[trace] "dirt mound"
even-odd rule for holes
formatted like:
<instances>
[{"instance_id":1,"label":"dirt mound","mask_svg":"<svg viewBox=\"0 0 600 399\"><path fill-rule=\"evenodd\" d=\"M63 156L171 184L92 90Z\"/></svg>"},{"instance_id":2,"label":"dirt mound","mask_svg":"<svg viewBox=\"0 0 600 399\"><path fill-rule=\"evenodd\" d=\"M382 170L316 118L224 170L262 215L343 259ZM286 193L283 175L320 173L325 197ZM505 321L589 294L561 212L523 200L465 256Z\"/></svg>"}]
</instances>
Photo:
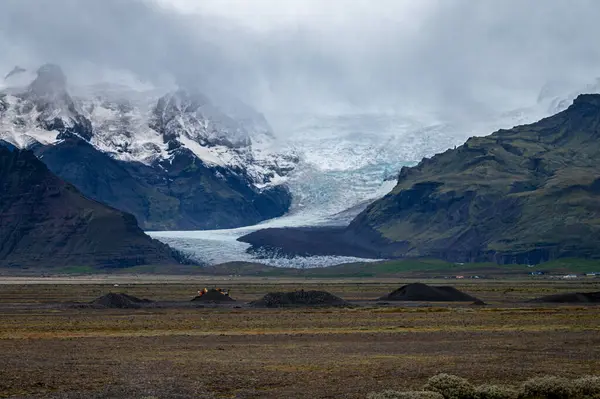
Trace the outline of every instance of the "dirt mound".
<instances>
[{"instance_id":1,"label":"dirt mound","mask_svg":"<svg viewBox=\"0 0 600 399\"><path fill-rule=\"evenodd\" d=\"M299 290L301 291L268 293L262 299L250 303L251 306L258 307L283 307L306 306L344 306L349 304L342 299L334 295L324 291L309 291Z\"/></svg>"},{"instance_id":2,"label":"dirt mound","mask_svg":"<svg viewBox=\"0 0 600 399\"><path fill-rule=\"evenodd\" d=\"M434 287L421 283L414 283L403 286L387 295L383 296L378 300L411 301L427 301L448 302L459 301L472 302L479 301L478 299L463 292L453 287L445 286Z\"/></svg>"},{"instance_id":3,"label":"dirt mound","mask_svg":"<svg viewBox=\"0 0 600 399\"><path fill-rule=\"evenodd\" d=\"M234 302L235 300L228 295L218 290L214 289L210 289L202 295L194 297L191 301L197 301L218 302Z\"/></svg>"},{"instance_id":4,"label":"dirt mound","mask_svg":"<svg viewBox=\"0 0 600 399\"><path fill-rule=\"evenodd\" d=\"M100 306L108 308L140 308L144 304L151 303L153 302L147 299L142 299L123 293L110 293L96 299L91 302L91 305Z\"/></svg>"},{"instance_id":5,"label":"dirt mound","mask_svg":"<svg viewBox=\"0 0 600 399\"><path fill-rule=\"evenodd\" d=\"M588 293L574 293L556 294L542 297L532 300L532 302L559 303L600 303L600 292L590 292Z\"/></svg>"}]
</instances>

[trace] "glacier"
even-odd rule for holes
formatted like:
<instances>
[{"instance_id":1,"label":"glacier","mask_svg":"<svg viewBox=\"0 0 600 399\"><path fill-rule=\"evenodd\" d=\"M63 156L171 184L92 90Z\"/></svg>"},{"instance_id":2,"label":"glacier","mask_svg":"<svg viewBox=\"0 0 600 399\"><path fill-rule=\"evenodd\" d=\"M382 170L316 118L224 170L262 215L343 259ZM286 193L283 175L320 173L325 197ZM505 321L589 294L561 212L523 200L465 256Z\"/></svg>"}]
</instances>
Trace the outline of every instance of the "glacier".
<instances>
[{"instance_id":1,"label":"glacier","mask_svg":"<svg viewBox=\"0 0 600 399\"><path fill-rule=\"evenodd\" d=\"M468 123L445 122L432 118L423 120L410 115L380 114L326 115L293 115L286 118L292 125L285 130L285 139L280 139L282 145L291 149L300 158L296 168L286 177L293 199L292 206L288 214L256 225L233 229L204 231L176 231L148 232L151 236L187 253L208 264L216 264L234 261L259 262L273 266L306 268L327 266L344 263L377 260L334 256L321 256L286 258L282 257L262 257L245 253L249 245L235 240L240 237L256 230L272 227L288 227L338 225L345 225L372 201L388 193L396 185L396 176L402 166L414 165L424 158L462 144L471 136L486 135L498 129L535 121L549 112L544 105L505 113L491 119L473 120Z\"/></svg>"},{"instance_id":2,"label":"glacier","mask_svg":"<svg viewBox=\"0 0 600 399\"><path fill-rule=\"evenodd\" d=\"M232 261L260 261L270 265L290 267L315 267L357 261L353 258L334 257L282 258L262 258L246 253L247 244L238 242L237 238L262 228L331 225L345 225L371 202L387 193L394 187L397 174L402 167L414 165L424 158L461 144L472 136L487 135L499 129L536 121L567 108L579 92L600 92L600 80L574 91L569 91L551 84L545 86L532 106L492 115L473 115L460 119L410 112L349 112L338 114L285 114L273 119L283 121L273 130L262 115L242 102L227 96L206 98L200 93L142 85L138 87L106 83L70 88L73 98L66 94L65 78L57 67L47 66L39 70L52 79L34 79L31 72L18 68L0 83L0 138L24 149L36 144L49 145L61 141L56 129L45 126L58 118L64 128L89 120L95 131L86 140L98 150L122 161L150 165L155 163L164 168L172 158L170 146L186 148L206 164L219 168L241 171L258 191L281 185L287 186L292 194L292 204L287 214L255 225L232 229L187 231L149 231L150 235L188 253L209 265Z\"/></svg>"}]
</instances>

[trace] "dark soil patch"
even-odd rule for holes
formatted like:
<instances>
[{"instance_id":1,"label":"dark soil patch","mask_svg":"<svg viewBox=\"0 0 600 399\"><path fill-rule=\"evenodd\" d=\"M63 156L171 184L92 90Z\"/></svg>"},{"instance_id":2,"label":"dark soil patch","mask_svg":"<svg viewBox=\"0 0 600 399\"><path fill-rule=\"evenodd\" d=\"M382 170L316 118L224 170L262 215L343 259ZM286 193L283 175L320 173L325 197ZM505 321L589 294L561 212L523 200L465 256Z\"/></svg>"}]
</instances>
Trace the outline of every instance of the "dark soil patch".
<instances>
[{"instance_id":1,"label":"dark soil patch","mask_svg":"<svg viewBox=\"0 0 600 399\"><path fill-rule=\"evenodd\" d=\"M560 303L600 303L600 292L590 292L588 293L572 293L558 294L546 296L534 299L530 302Z\"/></svg>"},{"instance_id":2,"label":"dark soil patch","mask_svg":"<svg viewBox=\"0 0 600 399\"><path fill-rule=\"evenodd\" d=\"M91 305L95 306L99 306L109 308L139 308L143 306L141 305L152 303L152 301L147 299L142 299L123 293L110 293L96 299L91 302Z\"/></svg>"},{"instance_id":3,"label":"dark soil patch","mask_svg":"<svg viewBox=\"0 0 600 399\"><path fill-rule=\"evenodd\" d=\"M349 303L334 295L324 291L309 291L299 290L301 291L268 293L262 299L250 303L251 306L256 307L283 307L306 306L347 306Z\"/></svg>"},{"instance_id":4,"label":"dark soil patch","mask_svg":"<svg viewBox=\"0 0 600 399\"><path fill-rule=\"evenodd\" d=\"M210 289L205 293L201 296L197 296L192 299L192 301L218 302L234 302L235 300L228 295L215 289Z\"/></svg>"},{"instance_id":5,"label":"dark soil patch","mask_svg":"<svg viewBox=\"0 0 600 399\"><path fill-rule=\"evenodd\" d=\"M414 283L403 286L387 295L383 296L378 300L409 301L425 301L448 302L460 301L469 302L475 302L480 300L463 292L453 287L445 286L434 287L421 283Z\"/></svg>"}]
</instances>

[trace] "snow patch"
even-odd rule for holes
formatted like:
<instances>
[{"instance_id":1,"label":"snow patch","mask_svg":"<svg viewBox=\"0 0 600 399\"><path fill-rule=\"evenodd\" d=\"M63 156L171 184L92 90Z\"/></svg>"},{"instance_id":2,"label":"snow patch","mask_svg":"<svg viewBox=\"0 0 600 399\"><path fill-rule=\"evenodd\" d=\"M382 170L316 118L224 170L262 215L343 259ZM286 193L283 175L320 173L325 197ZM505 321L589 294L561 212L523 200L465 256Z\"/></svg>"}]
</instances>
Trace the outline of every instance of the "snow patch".
<instances>
[{"instance_id":1,"label":"snow patch","mask_svg":"<svg viewBox=\"0 0 600 399\"><path fill-rule=\"evenodd\" d=\"M27 148L37 142L46 145L55 143L57 139L58 131L50 131L40 128L37 122L41 114L34 108L25 108L23 102L20 98L9 94L2 96L0 95L0 125L0 139L8 142L19 148ZM69 123L69 121L64 122Z\"/></svg>"},{"instance_id":2,"label":"snow patch","mask_svg":"<svg viewBox=\"0 0 600 399\"><path fill-rule=\"evenodd\" d=\"M205 147L201 145L195 141L188 138L184 136L180 136L179 140L182 145L189 149L201 160L206 164L213 165L224 166L228 165L218 155L218 151L214 150L209 147ZM225 151L222 152L226 153Z\"/></svg>"}]
</instances>

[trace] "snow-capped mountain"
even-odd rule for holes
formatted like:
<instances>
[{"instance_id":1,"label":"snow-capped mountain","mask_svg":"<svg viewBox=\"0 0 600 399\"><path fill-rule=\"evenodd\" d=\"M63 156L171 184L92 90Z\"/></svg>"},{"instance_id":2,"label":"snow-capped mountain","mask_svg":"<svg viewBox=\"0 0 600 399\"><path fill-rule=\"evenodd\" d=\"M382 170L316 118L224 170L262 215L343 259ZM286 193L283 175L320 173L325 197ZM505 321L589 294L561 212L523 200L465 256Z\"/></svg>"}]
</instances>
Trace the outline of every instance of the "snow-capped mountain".
<instances>
[{"instance_id":1,"label":"snow-capped mountain","mask_svg":"<svg viewBox=\"0 0 600 399\"><path fill-rule=\"evenodd\" d=\"M27 72L19 68L5 78L5 88L0 91L0 139L21 148L31 148L57 174L78 187L84 194L135 215L143 227L150 229L197 229L234 227L254 223L286 213L291 201L290 194L284 184L299 159L291 150L279 151L277 141L264 117L247 106L220 106L195 90L178 89L165 94L153 89L139 89L107 84L67 89L67 80L60 68L54 65L45 65L37 71L37 77L26 86L10 85L15 78L22 81Z\"/></svg>"},{"instance_id":2,"label":"snow-capped mountain","mask_svg":"<svg viewBox=\"0 0 600 399\"><path fill-rule=\"evenodd\" d=\"M77 111L77 107L73 100L66 91L66 78L60 69L54 65L44 65L38 71L38 77L25 88L11 88L0 93L0 109L1 125L0 138L20 147L27 147L37 143L42 144L51 144L57 142L61 134L70 133L75 134L86 140L90 140L92 136L91 124Z\"/></svg>"}]
</instances>

